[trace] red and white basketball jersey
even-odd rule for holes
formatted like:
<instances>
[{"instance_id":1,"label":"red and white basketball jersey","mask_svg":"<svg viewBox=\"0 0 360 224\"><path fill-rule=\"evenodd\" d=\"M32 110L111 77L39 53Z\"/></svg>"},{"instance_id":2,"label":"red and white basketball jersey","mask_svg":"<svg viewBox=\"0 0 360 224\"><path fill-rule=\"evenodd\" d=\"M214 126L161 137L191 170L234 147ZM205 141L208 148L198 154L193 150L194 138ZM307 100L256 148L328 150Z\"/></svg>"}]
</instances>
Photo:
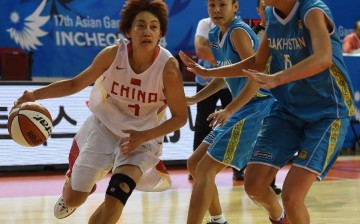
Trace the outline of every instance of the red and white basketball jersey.
<instances>
[{"instance_id":1,"label":"red and white basketball jersey","mask_svg":"<svg viewBox=\"0 0 360 224\"><path fill-rule=\"evenodd\" d=\"M129 63L128 54L128 48L130 43L125 40L120 40L117 54L111 66L96 82L90 94L90 109L93 113L110 131L119 136L124 136L122 130L128 129L141 130L145 130L157 126L166 120L166 115L165 110L167 106L163 89L163 70L166 63L169 59L173 57L171 53L165 49L159 46L160 49L152 65L144 72L137 74L133 71Z\"/></svg>"}]
</instances>

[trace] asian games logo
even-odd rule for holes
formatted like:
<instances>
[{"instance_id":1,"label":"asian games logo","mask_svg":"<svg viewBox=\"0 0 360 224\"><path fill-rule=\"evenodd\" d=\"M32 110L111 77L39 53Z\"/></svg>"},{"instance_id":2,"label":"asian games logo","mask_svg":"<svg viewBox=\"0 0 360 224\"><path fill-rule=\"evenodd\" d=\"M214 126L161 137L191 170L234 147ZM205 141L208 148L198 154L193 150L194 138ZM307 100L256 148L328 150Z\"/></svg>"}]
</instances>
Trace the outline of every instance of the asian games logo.
<instances>
[{"instance_id":1,"label":"asian games logo","mask_svg":"<svg viewBox=\"0 0 360 224\"><path fill-rule=\"evenodd\" d=\"M36 50L38 46L44 45L39 41L39 38L44 36L48 34L47 32L43 31L40 27L47 23L50 17L51 16L40 16L46 4L46 0L42 0L41 4L40 4L32 14L27 17L22 21L21 20L19 13L15 11L11 13L10 18L11 22L13 23L13 27L6 30L10 33L11 40L12 38L15 42L15 43L21 46L21 48L28 50Z\"/></svg>"}]
</instances>

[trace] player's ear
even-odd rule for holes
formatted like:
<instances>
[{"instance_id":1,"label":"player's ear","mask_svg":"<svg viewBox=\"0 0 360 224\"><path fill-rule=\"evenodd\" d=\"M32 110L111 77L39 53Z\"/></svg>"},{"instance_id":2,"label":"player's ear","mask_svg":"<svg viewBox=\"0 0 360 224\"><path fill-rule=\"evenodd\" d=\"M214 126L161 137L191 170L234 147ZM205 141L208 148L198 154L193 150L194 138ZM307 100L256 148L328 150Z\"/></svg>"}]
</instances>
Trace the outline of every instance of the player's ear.
<instances>
[{"instance_id":1,"label":"player's ear","mask_svg":"<svg viewBox=\"0 0 360 224\"><path fill-rule=\"evenodd\" d=\"M237 0L233 5L233 10L234 14L236 14L239 8L239 4Z\"/></svg>"}]
</instances>

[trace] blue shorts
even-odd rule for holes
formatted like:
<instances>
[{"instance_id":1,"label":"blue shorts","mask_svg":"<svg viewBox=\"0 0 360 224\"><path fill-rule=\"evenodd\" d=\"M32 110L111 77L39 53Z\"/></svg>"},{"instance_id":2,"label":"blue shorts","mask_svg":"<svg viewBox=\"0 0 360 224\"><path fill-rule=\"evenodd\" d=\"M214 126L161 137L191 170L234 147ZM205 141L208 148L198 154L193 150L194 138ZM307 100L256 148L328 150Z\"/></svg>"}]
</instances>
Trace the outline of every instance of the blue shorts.
<instances>
[{"instance_id":1,"label":"blue shorts","mask_svg":"<svg viewBox=\"0 0 360 224\"><path fill-rule=\"evenodd\" d=\"M203 141L210 145L207 152L210 157L219 162L237 169L243 168L247 163L251 154L251 150L261 126L263 118L268 115L274 98L269 98L256 101L246 105L234 114L223 126L219 126L209 133Z\"/></svg>"},{"instance_id":2,"label":"blue shorts","mask_svg":"<svg viewBox=\"0 0 360 224\"><path fill-rule=\"evenodd\" d=\"M298 157L294 161L294 165L308 170L317 174L319 179L322 179L328 172L336 160L341 150L350 122L350 118L324 118L315 122L308 122L301 120L285 111L280 107L276 107L276 109L271 111L269 116L264 118L263 125L255 144L251 158L249 163L260 163L275 167L280 169L292 158L295 153L298 153Z\"/></svg>"}]
</instances>

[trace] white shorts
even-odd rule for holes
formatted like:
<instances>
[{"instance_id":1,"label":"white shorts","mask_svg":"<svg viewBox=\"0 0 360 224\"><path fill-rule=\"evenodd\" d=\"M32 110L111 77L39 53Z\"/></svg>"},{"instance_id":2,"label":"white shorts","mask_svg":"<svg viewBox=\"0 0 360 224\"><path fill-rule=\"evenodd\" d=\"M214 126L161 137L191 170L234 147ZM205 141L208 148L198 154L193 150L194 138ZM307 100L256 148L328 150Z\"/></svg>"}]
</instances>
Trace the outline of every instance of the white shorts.
<instances>
[{"instance_id":1,"label":"white shorts","mask_svg":"<svg viewBox=\"0 0 360 224\"><path fill-rule=\"evenodd\" d=\"M74 138L76 144L79 150L79 156L77 157L73 167L72 166L71 179L72 189L77 191L90 192L96 182L100 181L108 174L111 169L115 170L118 167L127 164L138 166L143 173L143 176L137 185L136 189L144 191L160 191L168 189L171 185L171 181L169 177L166 177L170 183L164 185L162 175L159 175L155 167L160 161L159 157L162 151L162 144L160 144L155 140L146 142L138 147L134 152L129 155L124 155L120 153L120 142L119 137L113 134L92 114L84 123ZM162 184L159 185L159 180Z\"/></svg>"}]
</instances>

